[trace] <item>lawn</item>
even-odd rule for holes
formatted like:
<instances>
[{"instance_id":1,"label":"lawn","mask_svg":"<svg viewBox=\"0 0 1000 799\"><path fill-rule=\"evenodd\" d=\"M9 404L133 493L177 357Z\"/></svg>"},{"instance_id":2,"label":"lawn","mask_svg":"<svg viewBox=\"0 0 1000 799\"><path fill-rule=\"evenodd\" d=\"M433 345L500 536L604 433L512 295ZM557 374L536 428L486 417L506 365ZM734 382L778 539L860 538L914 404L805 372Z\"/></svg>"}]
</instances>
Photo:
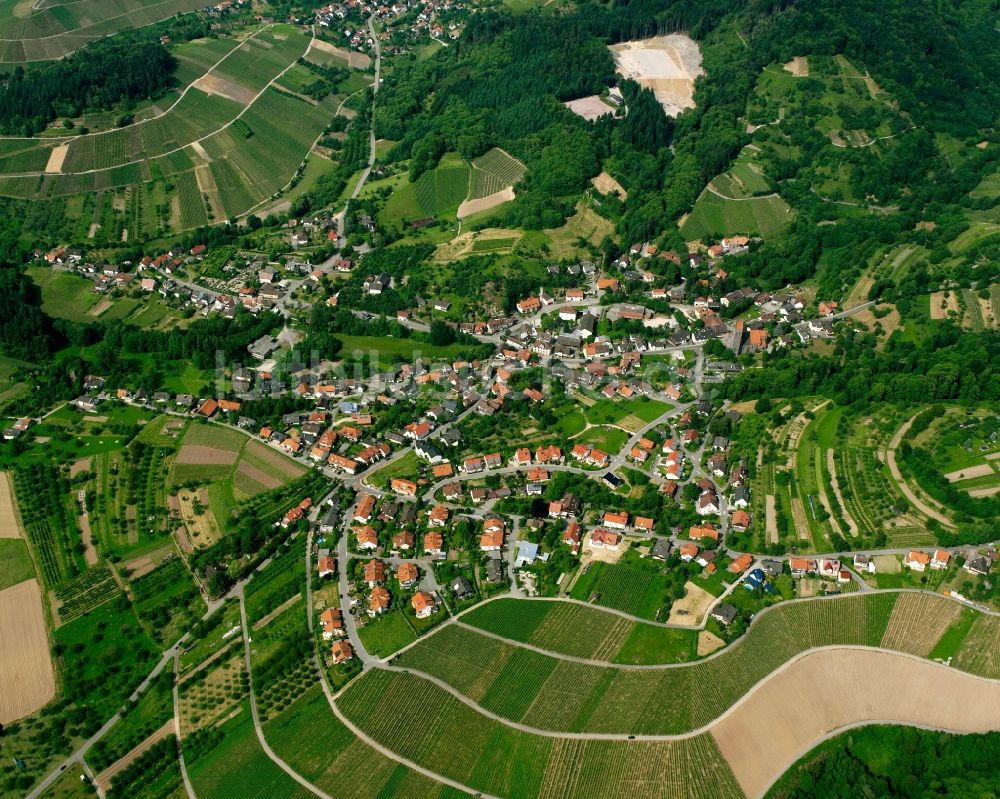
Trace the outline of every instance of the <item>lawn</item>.
<instances>
[{"instance_id":1,"label":"lawn","mask_svg":"<svg viewBox=\"0 0 1000 799\"><path fill-rule=\"evenodd\" d=\"M365 480L370 484L379 488L388 488L392 479L399 478L405 478L414 480L418 478L421 461L414 451L411 450L383 468L375 468Z\"/></svg>"},{"instance_id":2,"label":"lawn","mask_svg":"<svg viewBox=\"0 0 1000 799\"><path fill-rule=\"evenodd\" d=\"M589 422L594 425L614 425L623 427L631 432L635 432L667 412L672 407L667 403L650 399L646 397L641 397L631 400L616 400L600 399L584 411Z\"/></svg>"},{"instance_id":3,"label":"lawn","mask_svg":"<svg viewBox=\"0 0 1000 799\"><path fill-rule=\"evenodd\" d=\"M364 627L360 628L359 633L362 643L368 651L378 657L386 657L415 640L416 634L402 611L393 611L368 622Z\"/></svg>"},{"instance_id":4,"label":"lawn","mask_svg":"<svg viewBox=\"0 0 1000 799\"><path fill-rule=\"evenodd\" d=\"M574 439L575 442L584 443L612 455L617 454L629 439L629 433L614 427L592 427Z\"/></svg>"},{"instance_id":5,"label":"lawn","mask_svg":"<svg viewBox=\"0 0 1000 799\"><path fill-rule=\"evenodd\" d=\"M84 277L46 267L29 267L26 271L34 283L40 287L42 296L42 309L49 315L77 322L94 321L94 317L88 313L101 299L100 295L93 291L94 283Z\"/></svg>"},{"instance_id":6,"label":"lawn","mask_svg":"<svg viewBox=\"0 0 1000 799\"><path fill-rule=\"evenodd\" d=\"M468 349L466 345L456 344L437 346L407 338L400 338L348 335L337 334L337 338L343 343L341 357L357 359L382 358L411 361L421 357L452 359L459 357Z\"/></svg>"}]
</instances>

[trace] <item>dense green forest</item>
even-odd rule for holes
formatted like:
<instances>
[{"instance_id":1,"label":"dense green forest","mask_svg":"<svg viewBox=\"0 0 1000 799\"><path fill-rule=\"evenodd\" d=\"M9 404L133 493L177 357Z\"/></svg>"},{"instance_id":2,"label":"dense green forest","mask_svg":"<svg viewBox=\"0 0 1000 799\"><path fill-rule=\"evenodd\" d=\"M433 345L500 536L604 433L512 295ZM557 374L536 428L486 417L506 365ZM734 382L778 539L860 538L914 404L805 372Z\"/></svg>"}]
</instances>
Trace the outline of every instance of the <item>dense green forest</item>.
<instances>
[{"instance_id":1,"label":"dense green forest","mask_svg":"<svg viewBox=\"0 0 1000 799\"><path fill-rule=\"evenodd\" d=\"M8 77L6 86L0 94L0 132L7 135L30 136L39 132L58 117L76 117L87 111L112 109L121 103L132 103L142 99L155 97L172 84L176 61L167 48L145 33L119 35L93 44L62 60L49 63L28 71L19 66Z\"/></svg>"},{"instance_id":2,"label":"dense green forest","mask_svg":"<svg viewBox=\"0 0 1000 799\"><path fill-rule=\"evenodd\" d=\"M998 795L996 772L996 756L1000 748L1000 733L960 736L905 727L865 727L844 733L813 751L788 772L768 795L770 799L854 799L858 797L906 797L910 799L930 799L935 796L953 799L995 799Z\"/></svg>"},{"instance_id":3,"label":"dense green forest","mask_svg":"<svg viewBox=\"0 0 1000 799\"><path fill-rule=\"evenodd\" d=\"M506 226L536 229L561 224L590 178L607 168L629 191L617 228L625 241L658 240L666 246L683 246L672 222L688 211L708 181L725 170L750 137L746 130L748 107L763 69L797 55L847 55L893 97L884 107L855 113L841 105L842 122L864 128L884 123L901 136L879 156L864 148L835 148L816 127L820 84L803 81L801 102L788 109L780 157L767 149L762 156L781 196L799 212L787 235L736 266L740 276L768 288L819 275L832 287L856 266L873 243L908 237L921 219L937 219L962 202L996 158L991 151L978 151L963 160L946 158L936 133L960 137L991 133L1000 86L1000 34L981 20L995 12L989 0L950 3L858 0L801 3L680 0L671 4L640 0L608 3L583 2L558 15L515 15L493 12L473 16L460 41L429 59L390 71L374 115L377 136L399 142L389 160L408 159L413 180L451 149L470 159L497 145L522 159L529 169L516 201L499 212L496 221ZM618 82L606 44L673 31L686 31L699 40L706 74L696 83L696 107L669 121L651 94L623 81L628 116L587 122L562 107L562 101L600 91ZM854 195L893 207L893 215L859 216L824 202L813 193L820 169L846 176ZM930 244L958 233L954 225L940 225ZM836 227L820 228L817 222L836 219Z\"/></svg>"}]
</instances>

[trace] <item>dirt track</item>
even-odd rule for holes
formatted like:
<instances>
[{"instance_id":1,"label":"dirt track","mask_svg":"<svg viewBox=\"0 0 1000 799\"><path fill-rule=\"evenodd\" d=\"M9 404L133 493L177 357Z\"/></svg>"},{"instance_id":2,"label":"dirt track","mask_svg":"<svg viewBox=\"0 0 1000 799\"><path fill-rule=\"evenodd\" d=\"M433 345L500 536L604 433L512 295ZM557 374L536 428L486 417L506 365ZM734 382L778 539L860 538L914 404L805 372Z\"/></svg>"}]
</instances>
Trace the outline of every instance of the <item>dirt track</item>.
<instances>
[{"instance_id":1,"label":"dirt track","mask_svg":"<svg viewBox=\"0 0 1000 799\"><path fill-rule=\"evenodd\" d=\"M944 515L931 507L915 494L903 478L896 462L896 450L913 422L913 417L904 423L896 433L890 442L886 452L886 461L893 479L897 484L904 495L918 510L927 516L937 520L949 528L955 528L954 523Z\"/></svg>"},{"instance_id":2,"label":"dirt track","mask_svg":"<svg viewBox=\"0 0 1000 799\"><path fill-rule=\"evenodd\" d=\"M0 538L22 538L15 511L13 492L8 473L0 470Z\"/></svg>"},{"instance_id":3,"label":"dirt track","mask_svg":"<svg viewBox=\"0 0 1000 799\"><path fill-rule=\"evenodd\" d=\"M811 651L774 674L712 726L711 733L748 798L761 796L788 767L822 741L847 728L876 723L894 723L967 733L1000 729L1000 683L985 680L914 657L867 649L837 648Z\"/></svg>"}]
</instances>

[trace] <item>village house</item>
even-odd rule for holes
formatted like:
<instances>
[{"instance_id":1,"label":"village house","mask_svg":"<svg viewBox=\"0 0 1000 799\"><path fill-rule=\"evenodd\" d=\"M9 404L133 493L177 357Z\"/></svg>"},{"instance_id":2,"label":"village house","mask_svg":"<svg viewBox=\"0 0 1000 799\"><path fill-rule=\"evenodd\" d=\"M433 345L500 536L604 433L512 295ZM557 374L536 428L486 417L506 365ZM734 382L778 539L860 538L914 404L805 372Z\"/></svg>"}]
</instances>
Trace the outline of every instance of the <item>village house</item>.
<instances>
[{"instance_id":1,"label":"village house","mask_svg":"<svg viewBox=\"0 0 1000 799\"><path fill-rule=\"evenodd\" d=\"M404 562L399 565L396 573L396 577L402 588L409 588L415 585L419 578L419 571L416 565L408 562Z\"/></svg>"},{"instance_id":2,"label":"village house","mask_svg":"<svg viewBox=\"0 0 1000 799\"><path fill-rule=\"evenodd\" d=\"M384 583L387 575L386 562L376 559L365 562L364 571L364 580L369 588L374 588Z\"/></svg>"},{"instance_id":3,"label":"village house","mask_svg":"<svg viewBox=\"0 0 1000 799\"><path fill-rule=\"evenodd\" d=\"M416 617L420 619L427 618L437 611L437 604L432 594L424 591L418 591L411 599L411 603L415 613Z\"/></svg>"},{"instance_id":4,"label":"village house","mask_svg":"<svg viewBox=\"0 0 1000 799\"><path fill-rule=\"evenodd\" d=\"M378 585L373 588L369 595L369 600L368 615L374 617L383 613L389 608L391 598L389 592L384 586Z\"/></svg>"},{"instance_id":5,"label":"village house","mask_svg":"<svg viewBox=\"0 0 1000 799\"><path fill-rule=\"evenodd\" d=\"M598 528L591 533L590 538L590 547L596 549L607 549L616 550L619 548L622 538L619 534L603 528Z\"/></svg>"},{"instance_id":6,"label":"village house","mask_svg":"<svg viewBox=\"0 0 1000 799\"><path fill-rule=\"evenodd\" d=\"M347 640L335 642L331 649L331 655L334 664L340 664L352 658L354 654L351 645Z\"/></svg>"},{"instance_id":7,"label":"village house","mask_svg":"<svg viewBox=\"0 0 1000 799\"><path fill-rule=\"evenodd\" d=\"M909 552L903 559L903 566L909 568L913 571L922 572L930 565L931 556L924 552L914 550Z\"/></svg>"},{"instance_id":8,"label":"village house","mask_svg":"<svg viewBox=\"0 0 1000 799\"><path fill-rule=\"evenodd\" d=\"M320 616L320 621L323 631L322 636L324 640L329 640L335 637L340 637L345 635L345 631L341 611L335 608L327 608Z\"/></svg>"}]
</instances>

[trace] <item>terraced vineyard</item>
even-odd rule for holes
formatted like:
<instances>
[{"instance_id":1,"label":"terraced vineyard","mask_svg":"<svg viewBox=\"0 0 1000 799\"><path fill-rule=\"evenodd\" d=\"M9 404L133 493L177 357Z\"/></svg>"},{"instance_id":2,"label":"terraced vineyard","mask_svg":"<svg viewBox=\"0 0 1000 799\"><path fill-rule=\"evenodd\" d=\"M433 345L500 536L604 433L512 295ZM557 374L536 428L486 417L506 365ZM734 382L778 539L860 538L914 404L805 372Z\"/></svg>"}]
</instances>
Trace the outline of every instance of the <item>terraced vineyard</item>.
<instances>
[{"instance_id":1,"label":"terraced vineyard","mask_svg":"<svg viewBox=\"0 0 1000 799\"><path fill-rule=\"evenodd\" d=\"M667 735L681 733L707 725L771 673L805 650L834 645L883 647L926 656L958 615L961 606L947 599L928 594L880 592L781 604L758 616L746 637L718 655L693 664L646 669L568 662L534 652L518 653L516 645L479 635L472 630L454 624L427 638L395 660L394 665L427 673L442 680L497 715L541 729L572 732ZM961 645L953 665L989 677L1000 665L995 641L1000 625L979 621ZM682 695L685 702L672 701Z\"/></svg>"},{"instance_id":2,"label":"terraced vineyard","mask_svg":"<svg viewBox=\"0 0 1000 799\"><path fill-rule=\"evenodd\" d=\"M436 686L411 675L373 669L357 680L340 700L341 710L359 727L389 749L443 775L483 792L514 799L596 797L694 796L701 797L742 797L732 774L709 735L669 742L617 741L583 741L543 737L511 729L476 712Z\"/></svg>"},{"instance_id":3,"label":"terraced vineyard","mask_svg":"<svg viewBox=\"0 0 1000 799\"><path fill-rule=\"evenodd\" d=\"M554 653L628 665L685 662L693 656L693 635L690 631L671 629L627 620L619 616L579 604L569 603L499 599L483 605L461 619L463 623L512 640L533 645Z\"/></svg>"},{"instance_id":4,"label":"terraced vineyard","mask_svg":"<svg viewBox=\"0 0 1000 799\"><path fill-rule=\"evenodd\" d=\"M50 2L38 2L26 4L23 0L1 0L0 5L0 62L6 69L15 64L61 58L88 43L121 30L149 25L180 13L203 8L205 4L200 0L117 0L113 4L100 0L78 0L66 3Z\"/></svg>"},{"instance_id":5,"label":"terraced vineyard","mask_svg":"<svg viewBox=\"0 0 1000 799\"><path fill-rule=\"evenodd\" d=\"M284 188L308 151L336 113L338 99L334 94L317 103L268 87L285 70L295 65L310 47L310 36L301 29L281 24L267 26L241 42L225 41L228 52L212 47L202 55L193 44L181 47L183 72L195 79L163 113L121 128L70 137L27 140L0 139L0 194L21 199L50 200L96 195L99 209L90 215L109 240L126 240L169 230L180 230L243 214ZM465 184L465 176L454 175L448 185Z\"/></svg>"},{"instance_id":6,"label":"terraced vineyard","mask_svg":"<svg viewBox=\"0 0 1000 799\"><path fill-rule=\"evenodd\" d=\"M443 164L436 169L424 173L414 185L416 200L421 212L428 216L443 216L454 215L459 205L465 197L469 180L469 169L464 163L450 164Z\"/></svg>"},{"instance_id":7,"label":"terraced vineyard","mask_svg":"<svg viewBox=\"0 0 1000 799\"><path fill-rule=\"evenodd\" d=\"M468 199L477 199L486 197L516 183L522 179L526 168L522 163L502 150L494 148L483 155L473 160L468 189Z\"/></svg>"}]
</instances>

